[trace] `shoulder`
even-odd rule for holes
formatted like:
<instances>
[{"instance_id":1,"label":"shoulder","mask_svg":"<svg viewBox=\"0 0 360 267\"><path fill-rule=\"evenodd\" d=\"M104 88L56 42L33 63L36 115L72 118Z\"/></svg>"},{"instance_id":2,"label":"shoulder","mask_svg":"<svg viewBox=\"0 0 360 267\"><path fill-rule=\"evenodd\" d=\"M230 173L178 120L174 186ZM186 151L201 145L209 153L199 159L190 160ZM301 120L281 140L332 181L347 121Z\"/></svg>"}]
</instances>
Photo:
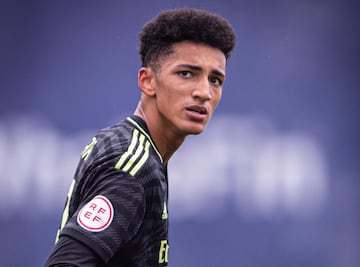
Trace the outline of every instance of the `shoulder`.
<instances>
[{"instance_id":1,"label":"shoulder","mask_svg":"<svg viewBox=\"0 0 360 267\"><path fill-rule=\"evenodd\" d=\"M136 117L130 117L126 119L132 126L130 141L125 151L121 155L116 163L115 167L119 170L121 170L128 173L132 176L136 176L141 177L146 176L154 171L159 170L163 173L164 172L162 160L161 156L152 140L148 130L144 122L140 118Z\"/></svg>"},{"instance_id":2,"label":"shoulder","mask_svg":"<svg viewBox=\"0 0 360 267\"><path fill-rule=\"evenodd\" d=\"M81 160L87 165L96 165L99 161L103 162L109 160L117 156L125 151L129 145L131 138L132 132L134 127L126 120L124 120L116 124L100 130L96 133L84 148L81 154Z\"/></svg>"},{"instance_id":3,"label":"shoulder","mask_svg":"<svg viewBox=\"0 0 360 267\"><path fill-rule=\"evenodd\" d=\"M119 175L129 175L135 178L142 186L151 180L163 179L165 171L161 156L153 142L146 125L139 117L131 116L119 123L101 130L97 133L83 150L77 172L77 177L88 177L99 178L106 176L110 173L119 177Z\"/></svg>"}]
</instances>

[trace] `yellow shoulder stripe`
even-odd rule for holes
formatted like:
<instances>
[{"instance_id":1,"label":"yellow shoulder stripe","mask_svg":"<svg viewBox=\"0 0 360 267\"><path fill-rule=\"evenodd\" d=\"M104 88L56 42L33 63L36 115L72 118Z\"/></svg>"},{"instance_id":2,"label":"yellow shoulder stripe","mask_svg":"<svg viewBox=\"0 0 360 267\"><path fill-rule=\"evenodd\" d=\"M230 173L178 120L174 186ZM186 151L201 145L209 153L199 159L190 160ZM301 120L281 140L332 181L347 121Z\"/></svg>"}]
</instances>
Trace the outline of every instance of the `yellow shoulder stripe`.
<instances>
[{"instance_id":1,"label":"yellow shoulder stripe","mask_svg":"<svg viewBox=\"0 0 360 267\"><path fill-rule=\"evenodd\" d=\"M116 162L115 168L127 172L129 172L133 177L137 172L143 165L149 157L149 151L150 143L142 133L141 133L135 128L133 132L132 138L129 146L126 152L122 155L117 163Z\"/></svg>"},{"instance_id":2,"label":"yellow shoulder stripe","mask_svg":"<svg viewBox=\"0 0 360 267\"><path fill-rule=\"evenodd\" d=\"M97 142L97 141L96 137L93 137L91 141L88 145L86 145L81 154L82 159L87 160L87 159L92 151L94 147Z\"/></svg>"},{"instance_id":3,"label":"yellow shoulder stripe","mask_svg":"<svg viewBox=\"0 0 360 267\"><path fill-rule=\"evenodd\" d=\"M147 138L161 161L162 163L163 161L162 157L160 153L153 142L152 141L151 137L148 135L144 129L142 129L140 125L130 117L129 117L126 119L130 122L140 130L142 134L144 134Z\"/></svg>"}]
</instances>

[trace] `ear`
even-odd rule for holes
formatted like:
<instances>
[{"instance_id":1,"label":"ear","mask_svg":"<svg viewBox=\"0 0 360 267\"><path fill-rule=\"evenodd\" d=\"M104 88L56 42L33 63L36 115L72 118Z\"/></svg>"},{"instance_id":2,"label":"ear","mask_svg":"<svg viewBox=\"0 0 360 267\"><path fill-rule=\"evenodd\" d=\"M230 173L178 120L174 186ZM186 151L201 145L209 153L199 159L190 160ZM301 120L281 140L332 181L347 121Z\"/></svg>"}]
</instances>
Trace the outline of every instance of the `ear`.
<instances>
[{"instance_id":1,"label":"ear","mask_svg":"<svg viewBox=\"0 0 360 267\"><path fill-rule=\"evenodd\" d=\"M138 85L141 91L145 94L149 96L154 96L155 94L155 74L151 68L147 67L142 67L138 72Z\"/></svg>"}]
</instances>

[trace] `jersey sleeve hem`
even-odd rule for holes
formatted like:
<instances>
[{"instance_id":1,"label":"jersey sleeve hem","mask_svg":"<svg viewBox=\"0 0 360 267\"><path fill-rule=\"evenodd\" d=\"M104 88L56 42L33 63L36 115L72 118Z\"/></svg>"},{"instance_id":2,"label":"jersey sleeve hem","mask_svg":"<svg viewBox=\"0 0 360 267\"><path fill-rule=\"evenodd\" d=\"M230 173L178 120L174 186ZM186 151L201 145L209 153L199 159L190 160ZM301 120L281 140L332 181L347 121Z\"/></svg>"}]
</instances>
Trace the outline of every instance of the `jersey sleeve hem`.
<instances>
[{"instance_id":1,"label":"jersey sleeve hem","mask_svg":"<svg viewBox=\"0 0 360 267\"><path fill-rule=\"evenodd\" d=\"M109 248L102 246L98 243L94 242L94 240L87 236L83 234L83 233L72 228L64 228L60 236L61 237L62 235L66 235L86 245L97 254L99 258L101 258L104 262L108 262L113 255L112 254Z\"/></svg>"}]
</instances>

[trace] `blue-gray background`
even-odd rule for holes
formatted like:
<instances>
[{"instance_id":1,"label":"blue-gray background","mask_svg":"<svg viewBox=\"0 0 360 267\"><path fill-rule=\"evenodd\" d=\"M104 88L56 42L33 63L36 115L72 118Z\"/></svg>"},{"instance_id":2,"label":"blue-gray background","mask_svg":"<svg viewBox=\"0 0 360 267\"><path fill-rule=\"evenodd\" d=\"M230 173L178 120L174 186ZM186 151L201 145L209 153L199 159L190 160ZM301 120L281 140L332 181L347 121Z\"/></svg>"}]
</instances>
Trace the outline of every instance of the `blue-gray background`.
<instances>
[{"instance_id":1,"label":"blue-gray background","mask_svg":"<svg viewBox=\"0 0 360 267\"><path fill-rule=\"evenodd\" d=\"M187 6L202 8L224 15L233 25L238 36L237 46L229 62L223 98L216 115L203 136L191 137L170 164L170 266L324 266L329 267L360 266L359 161L359 40L358 4L354 1L294 1L290 0L186 1L71 1L50 0L46 1L0 1L0 218L0 266L41 266L52 246L68 187L81 150L94 132L132 113L140 96L135 82L140 60L137 53L137 35L143 24L162 9Z\"/></svg>"}]
</instances>

